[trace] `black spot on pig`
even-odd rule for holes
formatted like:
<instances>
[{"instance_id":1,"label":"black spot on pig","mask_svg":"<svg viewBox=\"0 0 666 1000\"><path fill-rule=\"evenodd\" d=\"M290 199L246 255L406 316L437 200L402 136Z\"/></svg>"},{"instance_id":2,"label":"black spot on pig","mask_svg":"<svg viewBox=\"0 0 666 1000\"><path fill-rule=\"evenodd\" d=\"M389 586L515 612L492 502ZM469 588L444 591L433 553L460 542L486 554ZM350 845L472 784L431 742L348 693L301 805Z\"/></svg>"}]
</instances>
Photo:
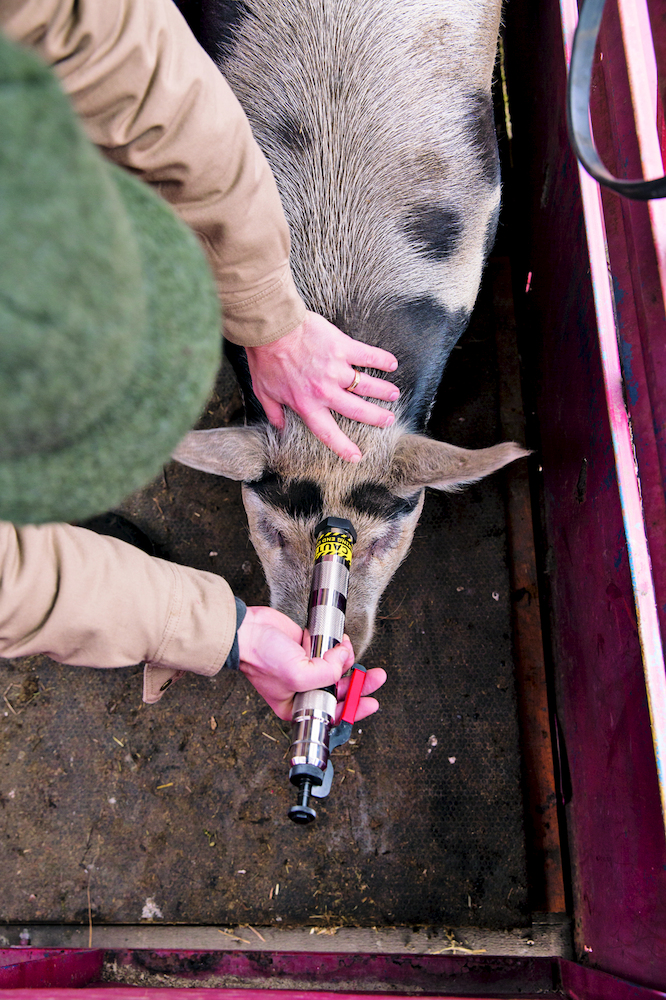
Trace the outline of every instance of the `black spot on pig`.
<instances>
[{"instance_id":1,"label":"black spot on pig","mask_svg":"<svg viewBox=\"0 0 666 1000\"><path fill-rule=\"evenodd\" d=\"M414 243L419 254L432 261L445 261L457 252L461 244L463 225L459 214L453 207L424 204L413 206L404 221L404 229L410 239Z\"/></svg>"},{"instance_id":2,"label":"black spot on pig","mask_svg":"<svg viewBox=\"0 0 666 1000\"><path fill-rule=\"evenodd\" d=\"M313 480L293 480L287 487L282 478L273 472L267 471L260 479L246 484L252 489L267 503L274 507L284 511L293 519L307 519L313 517L320 517L323 511L323 497L321 489Z\"/></svg>"},{"instance_id":3,"label":"black spot on pig","mask_svg":"<svg viewBox=\"0 0 666 1000\"><path fill-rule=\"evenodd\" d=\"M468 135L478 155L484 179L493 186L499 183L500 172L499 157L495 126L493 102L490 93L480 92L469 98L470 108L466 118Z\"/></svg>"},{"instance_id":4,"label":"black spot on pig","mask_svg":"<svg viewBox=\"0 0 666 1000\"><path fill-rule=\"evenodd\" d=\"M417 351L401 357L398 347L388 348L399 357L399 370L392 375L392 380L398 384L401 390L401 413L407 429L413 432L423 431L429 417L441 377L441 373L452 350L468 324L471 314L464 308L452 312L430 296L422 296L393 307L390 321L397 331L391 341L400 338L418 345Z\"/></svg>"},{"instance_id":5,"label":"black spot on pig","mask_svg":"<svg viewBox=\"0 0 666 1000\"><path fill-rule=\"evenodd\" d=\"M397 496L384 487L373 483L368 482L353 489L346 500L361 514L368 514L382 520L393 520L412 512L418 503L420 492L409 498L405 499Z\"/></svg>"},{"instance_id":6,"label":"black spot on pig","mask_svg":"<svg viewBox=\"0 0 666 1000\"><path fill-rule=\"evenodd\" d=\"M312 145L312 138L305 128L303 124L288 116L283 116L279 122L276 131L277 138L289 149L296 152L302 152Z\"/></svg>"},{"instance_id":7,"label":"black spot on pig","mask_svg":"<svg viewBox=\"0 0 666 1000\"><path fill-rule=\"evenodd\" d=\"M175 0L176 4L185 18L191 30L205 51L217 62L223 62L232 55L238 38L241 34L243 25L247 17L255 17L244 0Z\"/></svg>"},{"instance_id":8,"label":"black spot on pig","mask_svg":"<svg viewBox=\"0 0 666 1000\"><path fill-rule=\"evenodd\" d=\"M394 354L400 363L397 371L390 374L378 371L372 373L380 377L385 377L398 386L401 393L399 408L400 419L408 432L416 433L424 430L441 377L441 373L451 351L467 326L471 314L465 309L450 311L432 296L424 295L413 299L369 303L350 302L329 317L331 321L350 336L362 342L377 345Z\"/></svg>"}]
</instances>

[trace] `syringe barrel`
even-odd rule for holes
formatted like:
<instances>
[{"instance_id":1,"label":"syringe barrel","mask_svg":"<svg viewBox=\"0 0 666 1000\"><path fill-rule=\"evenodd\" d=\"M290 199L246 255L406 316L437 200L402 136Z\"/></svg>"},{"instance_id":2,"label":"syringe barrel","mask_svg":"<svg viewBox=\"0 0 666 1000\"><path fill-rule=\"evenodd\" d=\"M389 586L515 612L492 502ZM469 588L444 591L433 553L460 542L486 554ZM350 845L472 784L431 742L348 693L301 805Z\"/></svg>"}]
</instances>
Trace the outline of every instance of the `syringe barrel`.
<instances>
[{"instance_id":1,"label":"syringe barrel","mask_svg":"<svg viewBox=\"0 0 666 1000\"><path fill-rule=\"evenodd\" d=\"M310 639L310 656L321 657L325 651L341 642L344 634L347 599L353 546L356 540L356 533L350 522L340 518L328 517L318 525L315 531L317 538L307 626Z\"/></svg>"}]
</instances>

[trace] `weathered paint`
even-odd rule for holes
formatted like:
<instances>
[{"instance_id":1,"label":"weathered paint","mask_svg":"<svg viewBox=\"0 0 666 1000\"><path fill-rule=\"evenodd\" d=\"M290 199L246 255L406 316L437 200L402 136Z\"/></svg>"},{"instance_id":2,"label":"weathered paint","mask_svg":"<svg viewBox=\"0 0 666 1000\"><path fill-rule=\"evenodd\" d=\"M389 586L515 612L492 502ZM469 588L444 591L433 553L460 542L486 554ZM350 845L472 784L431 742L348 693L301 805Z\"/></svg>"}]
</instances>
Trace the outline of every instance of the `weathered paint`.
<instances>
[{"instance_id":1,"label":"weathered paint","mask_svg":"<svg viewBox=\"0 0 666 1000\"><path fill-rule=\"evenodd\" d=\"M618 0L618 12L627 67L633 117L640 155L643 176L647 178L658 178L664 173L657 123L657 97L655 56L650 27L650 21L646 0ZM653 241L656 254L662 301L666 301L666 202L662 199L652 199L648 205Z\"/></svg>"},{"instance_id":2,"label":"weathered paint","mask_svg":"<svg viewBox=\"0 0 666 1000\"><path fill-rule=\"evenodd\" d=\"M316 988L324 983L328 986L329 965L341 956L328 955L329 962L320 966L306 953L285 954L267 953L263 955L263 970L268 983L274 961L298 977L310 966L313 991L256 988L256 974L249 988L216 988L198 984L202 964L208 972L223 958L218 952L169 952L149 953L163 960L163 974L170 962L179 978L192 981L189 987L118 985L99 981L97 976L103 955L101 951L63 950L41 951L28 948L0 950L0 1000L148 1000L305 1000L314 994L321 1000L383 1000L389 996L397 1000L408 1000L423 982L423 965L438 964L438 958L425 956L415 963L414 956L394 955L358 956L359 964L369 961L364 983L362 972L354 988L341 991ZM425 1000L445 997L449 1000L477 997L487 1000L514 995L575 1000L665 1000L666 993L638 986L564 959L532 962L505 958L485 959L484 977L478 977L468 957L452 956L447 959L450 975L457 979L461 990L452 992L447 989L447 976L432 984L432 992L417 994ZM41 967L45 970L38 987L5 987L3 963L8 961L28 967ZM410 993L366 992L363 988L381 969L388 984L401 980ZM64 981L75 966L82 970L87 962L88 972L69 984ZM112 952L107 957L120 960L139 953ZM399 980L391 979L391 970L404 968L407 974Z\"/></svg>"},{"instance_id":3,"label":"weathered paint","mask_svg":"<svg viewBox=\"0 0 666 1000\"><path fill-rule=\"evenodd\" d=\"M560 734L570 773L567 819L572 865L577 954L583 962L658 990L666 981L666 847L629 560L606 395L607 384L599 345L577 167L568 145L564 112L565 68L563 49L552 42L561 31L557 0L535 5L517 0L508 12L507 62L514 135L513 156L521 171L511 209L529 217L517 236L517 305L525 333L520 349L536 363L534 404L539 421L543 483L547 598ZM618 263L615 301L635 380L635 404L629 401L659 605L664 605L666 560L660 557L664 545L663 412L666 382L662 380L665 344L663 306L647 207L624 205L611 193L603 196L604 210L616 206L607 234L615 272L618 239L625 240L624 260ZM614 96L608 116L608 135L626 162L627 173L636 176L628 152L629 108L606 55L595 78L594 101L602 106L606 90ZM633 464L617 363L612 388L613 418L624 419L625 470ZM633 510L627 512L641 529L640 509L634 492ZM660 644L653 617L650 639L654 650ZM604 130L593 116L598 142L604 146ZM533 272L528 294L523 293L527 273Z\"/></svg>"},{"instance_id":4,"label":"weathered paint","mask_svg":"<svg viewBox=\"0 0 666 1000\"><path fill-rule=\"evenodd\" d=\"M395 954L347 954L304 952L259 952L251 953L162 949L153 951L135 950L106 951L106 960L121 972L158 974L164 986L159 988L148 985L131 986L100 981L102 951L60 950L50 952L51 962L38 982L26 982L27 989L6 988L0 957L0 1000L11 997L42 998L97 1000L101 997L138 998L206 998L210 1000L252 1000L253 996L267 1000L301 1000L310 994L297 987L305 981L313 987L319 1000L326 998L379 997L390 996L399 999L415 993L424 998L433 997L481 996L489 1000L496 996L561 996L556 990L557 962L547 958L495 957L483 954L433 955ZM66 989L63 971L88 956L99 956L99 968L90 967L88 977L78 980L76 992ZM44 952L29 948L11 949L10 960L15 963L17 954L26 966L39 963ZM210 988L211 977L229 977L236 983L248 982L248 988ZM190 982L186 991L168 986L170 976Z\"/></svg>"},{"instance_id":5,"label":"weathered paint","mask_svg":"<svg viewBox=\"0 0 666 1000\"><path fill-rule=\"evenodd\" d=\"M666 993L642 987L566 960L561 960L559 964L560 980L566 996L572 1000L664 1000Z\"/></svg>"},{"instance_id":6,"label":"weathered paint","mask_svg":"<svg viewBox=\"0 0 666 1000\"><path fill-rule=\"evenodd\" d=\"M645 529L638 472L634 458L632 431L625 402L625 384L620 363L611 276L614 259L608 266L609 252L600 186L579 166L579 178L584 214L599 345L618 485L629 558L652 728L652 734L663 815L666 822L666 675L652 573L652 567ZM629 42L640 48L641 37L632 8L633 0L621 0L620 8L631 27L628 38L624 32L624 48L634 72L632 91L634 110L648 94L646 74L640 71L636 54L632 57L627 48ZM560 6L567 63L571 57L571 49L578 16L575 0L561 0ZM638 118L639 136L643 130L643 145L651 155L646 157L648 166L654 168L654 151L647 141L647 122ZM657 142L656 115L651 128ZM657 157L661 159L657 144Z\"/></svg>"},{"instance_id":7,"label":"weathered paint","mask_svg":"<svg viewBox=\"0 0 666 1000\"><path fill-rule=\"evenodd\" d=\"M82 995L79 988L100 978L105 953L101 950L9 948L0 950L0 997L9 994L15 994L24 997L31 994L35 988L47 986L60 989L76 988L78 996Z\"/></svg>"},{"instance_id":8,"label":"weathered paint","mask_svg":"<svg viewBox=\"0 0 666 1000\"><path fill-rule=\"evenodd\" d=\"M312 1000L313 992L286 990L202 988L190 987L185 988L124 986L120 987L102 985L97 987L89 986L83 990L71 989L59 989L56 995L52 989L10 990L0 990L0 1000L86 1000ZM412 1000L412 994L378 993L342 993L317 990L316 994L317 1000L384 1000L389 996L396 1000ZM448 1000L469 1000L469 995L447 994ZM441 994L419 995L422 1000L439 1000ZM485 994L486 1000L505 1000L497 994Z\"/></svg>"}]
</instances>

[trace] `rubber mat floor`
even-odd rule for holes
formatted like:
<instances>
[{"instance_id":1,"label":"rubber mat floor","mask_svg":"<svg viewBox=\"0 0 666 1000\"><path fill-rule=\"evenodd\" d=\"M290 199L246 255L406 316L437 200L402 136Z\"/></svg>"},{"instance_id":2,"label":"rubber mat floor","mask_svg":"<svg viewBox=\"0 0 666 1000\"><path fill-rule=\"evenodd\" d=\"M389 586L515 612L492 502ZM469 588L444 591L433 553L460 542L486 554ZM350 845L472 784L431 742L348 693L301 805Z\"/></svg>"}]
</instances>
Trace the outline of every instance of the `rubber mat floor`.
<instances>
[{"instance_id":1,"label":"rubber mat floor","mask_svg":"<svg viewBox=\"0 0 666 1000\"><path fill-rule=\"evenodd\" d=\"M222 673L211 680L186 675L154 707L141 704L141 666L103 671L62 666L42 657L0 662L0 922L165 923L314 927L416 925L472 926L501 930L529 925L519 755L511 645L502 473L457 494L429 493L411 552L383 596L377 635L364 661L388 670L379 714L360 723L351 743L335 752L335 784L312 827L295 827L285 816L295 797L287 776L288 726L277 719L239 673ZM158 480L125 503L124 511L155 537L168 558L221 574L248 604L269 600L259 563L249 540L238 485L172 463ZM449 364L430 429L459 445L481 447L499 440L491 300L484 289L471 326ZM214 426L239 416L229 375L224 371L201 426Z\"/></svg>"}]
</instances>

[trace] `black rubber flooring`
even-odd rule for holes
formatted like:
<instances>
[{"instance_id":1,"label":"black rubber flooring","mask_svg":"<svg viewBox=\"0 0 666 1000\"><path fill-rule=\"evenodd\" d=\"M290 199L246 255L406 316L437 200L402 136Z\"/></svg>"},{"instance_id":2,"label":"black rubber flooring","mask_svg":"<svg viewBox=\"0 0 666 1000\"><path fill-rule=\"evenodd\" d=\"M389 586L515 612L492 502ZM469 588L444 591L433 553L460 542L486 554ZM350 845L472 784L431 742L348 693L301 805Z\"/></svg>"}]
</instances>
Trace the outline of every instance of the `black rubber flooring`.
<instances>
[{"instance_id":1,"label":"black rubber flooring","mask_svg":"<svg viewBox=\"0 0 666 1000\"><path fill-rule=\"evenodd\" d=\"M141 705L141 668L101 672L58 665L41 656L0 665L0 922L82 922L137 923L146 920L208 924L389 926L423 924L501 929L528 925L520 767L511 645L502 473L455 495L429 494L411 553L384 594L377 636L364 661L388 669L379 714L361 723L352 743L336 752L336 782L314 825L300 829L285 817L294 797L287 775L288 727L278 721L240 674L221 674L211 680L185 676L153 707ZM249 604L268 600L262 572L248 537L238 486L172 463L161 478L125 504L125 511L156 537L169 558L222 574ZM458 444L481 447L499 440L491 300L484 290L468 334L453 353L432 423L433 432ZM226 375L201 425L216 425L233 416L236 408Z\"/></svg>"}]
</instances>

